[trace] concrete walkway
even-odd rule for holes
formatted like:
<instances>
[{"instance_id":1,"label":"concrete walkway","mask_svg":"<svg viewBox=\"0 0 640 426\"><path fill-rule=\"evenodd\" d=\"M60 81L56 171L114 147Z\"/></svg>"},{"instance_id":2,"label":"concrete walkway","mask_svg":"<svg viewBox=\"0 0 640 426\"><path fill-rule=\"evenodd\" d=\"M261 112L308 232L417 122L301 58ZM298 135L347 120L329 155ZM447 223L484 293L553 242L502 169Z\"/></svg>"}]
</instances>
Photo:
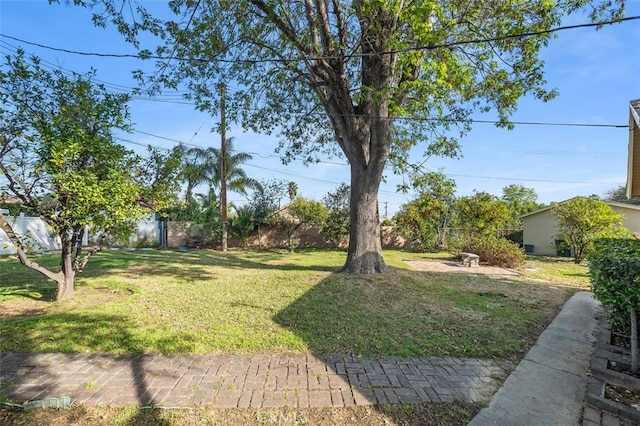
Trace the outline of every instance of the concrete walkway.
<instances>
[{"instance_id":1,"label":"concrete walkway","mask_svg":"<svg viewBox=\"0 0 640 426\"><path fill-rule=\"evenodd\" d=\"M35 354L6 353L0 355L0 393L11 400L20 402L55 397L70 397L72 401L88 404L131 404L168 406L257 407L338 407L393 403L450 402L457 398L470 402L488 402L505 378L506 372L494 361L444 357L372 360L339 356L243 356L231 355L169 356L153 355L119 356L92 354Z\"/></svg>"},{"instance_id":2,"label":"concrete walkway","mask_svg":"<svg viewBox=\"0 0 640 426\"><path fill-rule=\"evenodd\" d=\"M581 424L582 409L587 385L588 373L597 338L599 318L603 315L603 309L590 292L579 292L569 299L559 314L539 338L536 344L519 364L495 396L489 406L483 410L470 422L470 426L502 425L501 426L560 425L565 426Z\"/></svg>"}]
</instances>

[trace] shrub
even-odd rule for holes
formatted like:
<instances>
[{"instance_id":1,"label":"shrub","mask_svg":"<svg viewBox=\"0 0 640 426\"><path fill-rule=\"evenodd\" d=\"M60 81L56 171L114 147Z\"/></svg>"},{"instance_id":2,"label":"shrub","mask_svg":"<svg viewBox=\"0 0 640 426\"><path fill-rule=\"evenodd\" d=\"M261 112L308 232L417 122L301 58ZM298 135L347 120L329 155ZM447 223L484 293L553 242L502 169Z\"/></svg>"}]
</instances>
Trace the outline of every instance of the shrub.
<instances>
[{"instance_id":1,"label":"shrub","mask_svg":"<svg viewBox=\"0 0 640 426\"><path fill-rule=\"evenodd\" d=\"M461 240L459 244L460 251L474 253L479 256L481 261L493 266L512 268L520 266L524 263L524 254L518 245L508 240L491 236L484 236L480 237L473 237Z\"/></svg>"},{"instance_id":2,"label":"shrub","mask_svg":"<svg viewBox=\"0 0 640 426\"><path fill-rule=\"evenodd\" d=\"M594 250L589 256L589 267L592 290L596 299L600 301L606 309L608 318L611 323L628 330L630 325L629 316L632 310L638 310L640 306L640 240L632 239L600 239L595 241Z\"/></svg>"},{"instance_id":3,"label":"shrub","mask_svg":"<svg viewBox=\"0 0 640 426\"><path fill-rule=\"evenodd\" d=\"M589 257L590 263L590 278L594 295L605 307L612 322L619 322L628 324L631 331L631 370L634 375L638 373L640 366L638 355L638 340L637 313L640 306L640 241L633 239L601 239L595 241L593 251ZM625 313L628 317L628 321L624 321Z\"/></svg>"}]
</instances>

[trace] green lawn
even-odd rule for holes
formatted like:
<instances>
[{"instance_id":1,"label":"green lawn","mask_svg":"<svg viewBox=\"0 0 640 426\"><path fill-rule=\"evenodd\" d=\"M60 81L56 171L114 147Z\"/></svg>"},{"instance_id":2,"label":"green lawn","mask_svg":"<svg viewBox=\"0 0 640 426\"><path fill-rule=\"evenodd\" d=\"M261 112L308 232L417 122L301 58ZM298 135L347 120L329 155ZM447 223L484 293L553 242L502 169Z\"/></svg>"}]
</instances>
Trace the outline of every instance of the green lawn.
<instances>
[{"instance_id":1,"label":"green lawn","mask_svg":"<svg viewBox=\"0 0 640 426\"><path fill-rule=\"evenodd\" d=\"M167 251L103 252L96 255L77 279L75 299L61 304L52 302L55 286L9 257L0 260L0 351L40 352L177 353L335 353L368 356L404 356L441 355L487 357L516 357L527 349L573 291L588 287L587 267L553 259L530 258L520 274L506 279L473 274L453 274L411 271L402 260L423 259L428 255L393 251L385 252L385 259L391 268L385 274L352 276L336 273L344 262L345 253L337 251L303 251L292 255L269 251L237 251L223 252L203 250L184 252ZM41 256L39 262L54 265L58 261L54 256Z\"/></svg>"}]
</instances>

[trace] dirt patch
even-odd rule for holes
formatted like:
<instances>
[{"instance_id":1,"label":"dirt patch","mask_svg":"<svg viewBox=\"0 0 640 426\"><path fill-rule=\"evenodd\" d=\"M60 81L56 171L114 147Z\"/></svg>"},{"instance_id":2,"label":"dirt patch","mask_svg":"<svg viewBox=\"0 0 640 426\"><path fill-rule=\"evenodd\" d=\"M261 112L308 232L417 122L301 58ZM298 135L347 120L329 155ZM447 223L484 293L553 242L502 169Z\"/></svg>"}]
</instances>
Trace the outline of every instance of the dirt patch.
<instances>
[{"instance_id":1,"label":"dirt patch","mask_svg":"<svg viewBox=\"0 0 640 426\"><path fill-rule=\"evenodd\" d=\"M143 409L133 406L110 407L104 406L96 407L76 405L69 411L48 409L25 412L18 412L0 408L0 424L16 426L46 425L65 426L126 424L143 426L164 425L187 426L205 424L230 425L277 425L281 426L312 425L324 426L343 425L381 426L396 425L457 426L466 425L481 408L480 404L466 404L458 401L451 403L399 404L380 406L363 406L359 407L295 409L291 408L229 409L214 409L199 407L180 409Z\"/></svg>"},{"instance_id":2,"label":"dirt patch","mask_svg":"<svg viewBox=\"0 0 640 426\"><path fill-rule=\"evenodd\" d=\"M502 276L511 276L520 275L516 272L508 269L484 265L470 267L468 266L462 266L461 261L449 260L445 260L441 261L437 260L416 260L408 261L404 262L413 270L434 272L459 273L476 274Z\"/></svg>"},{"instance_id":3,"label":"dirt patch","mask_svg":"<svg viewBox=\"0 0 640 426\"><path fill-rule=\"evenodd\" d=\"M99 287L99 288L83 290L82 298L77 296L70 300L65 301L63 304L56 304L51 301L39 299L33 299L26 297L19 299L15 299L0 305L0 318L4 319L23 316L30 316L67 311L71 309L81 309L93 307L113 302L134 293L131 289L119 289L113 290L106 287Z\"/></svg>"}]
</instances>

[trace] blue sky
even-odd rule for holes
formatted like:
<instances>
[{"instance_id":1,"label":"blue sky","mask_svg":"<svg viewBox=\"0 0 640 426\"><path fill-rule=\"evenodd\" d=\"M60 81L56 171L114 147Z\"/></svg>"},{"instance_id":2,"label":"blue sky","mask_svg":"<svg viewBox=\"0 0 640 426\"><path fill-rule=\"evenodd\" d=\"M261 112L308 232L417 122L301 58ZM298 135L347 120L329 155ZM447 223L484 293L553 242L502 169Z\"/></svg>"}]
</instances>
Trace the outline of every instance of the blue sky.
<instances>
[{"instance_id":1,"label":"blue sky","mask_svg":"<svg viewBox=\"0 0 640 426\"><path fill-rule=\"evenodd\" d=\"M470 195L475 190L501 195L502 188L510 184L519 184L536 189L539 202L548 203L579 195L602 194L626 182L628 128L534 125L518 125L511 131L497 128L491 124L476 123L471 133L462 140L463 158L458 160L434 158L425 163L428 168L442 171L457 182L458 195ZM522 99L517 113L512 117L513 121L602 125L628 125L629 100L640 98L640 20L605 27L598 31L590 27L559 32L543 53L548 87L559 89L560 96L546 104L529 98ZM101 29L91 25L91 10L57 4L51 5L45 0L0 0L0 33L38 44L76 51L111 53L136 53L113 28ZM219 146L220 136L210 131L220 120L195 111L175 94L165 94L154 101L135 99L129 104L136 133L122 136L124 145L137 150L142 149L137 143L169 148L181 141L201 146ZM246 172L256 179L278 179L297 182L300 195L319 200L342 182L349 182L349 169L343 159L335 158L307 167L298 162L283 165L275 153L277 137L243 133L239 125L233 125L227 136L234 136L236 150L252 153L255 158L245 165ZM0 50L4 56L18 47L37 55L49 65L83 73L91 67L97 68L97 77L115 91L133 87L130 70L153 64L135 60L80 56L33 46L0 36ZM379 194L380 213L391 215L413 196L396 193L396 187L403 179L390 173ZM627 16L640 16L640 0L629 0L627 4ZM576 15L564 24L587 23L587 17ZM242 196L230 193L229 199L238 205L246 202ZM421 157L421 147L413 150L417 160ZM475 118L492 120L494 116L479 116ZM160 7L162 2L153 2L153 7ZM166 139L150 136L146 132Z\"/></svg>"}]
</instances>

